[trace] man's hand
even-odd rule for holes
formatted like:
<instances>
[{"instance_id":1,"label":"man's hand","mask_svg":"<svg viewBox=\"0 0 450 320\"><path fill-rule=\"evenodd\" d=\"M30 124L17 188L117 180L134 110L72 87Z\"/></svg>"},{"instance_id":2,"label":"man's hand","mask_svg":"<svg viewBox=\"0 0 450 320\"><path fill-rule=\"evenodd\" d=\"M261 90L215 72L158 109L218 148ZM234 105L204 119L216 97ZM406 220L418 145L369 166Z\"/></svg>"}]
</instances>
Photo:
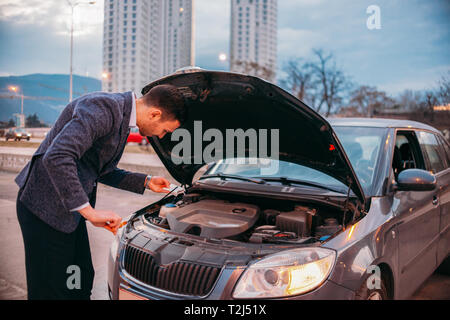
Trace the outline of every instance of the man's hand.
<instances>
[{"instance_id":1,"label":"man's hand","mask_svg":"<svg viewBox=\"0 0 450 320\"><path fill-rule=\"evenodd\" d=\"M167 193L169 192L168 188L170 188L170 182L166 179L162 177L157 176L153 176L150 181L147 185L148 189L152 190L153 192L162 193Z\"/></svg>"},{"instance_id":2,"label":"man's hand","mask_svg":"<svg viewBox=\"0 0 450 320\"><path fill-rule=\"evenodd\" d=\"M89 206L79 211L82 216L86 218L86 220L90 221L94 226L98 227L102 227L112 232L115 236L119 228L122 218L114 212L110 211L100 210L96 210L89 205Z\"/></svg>"}]
</instances>

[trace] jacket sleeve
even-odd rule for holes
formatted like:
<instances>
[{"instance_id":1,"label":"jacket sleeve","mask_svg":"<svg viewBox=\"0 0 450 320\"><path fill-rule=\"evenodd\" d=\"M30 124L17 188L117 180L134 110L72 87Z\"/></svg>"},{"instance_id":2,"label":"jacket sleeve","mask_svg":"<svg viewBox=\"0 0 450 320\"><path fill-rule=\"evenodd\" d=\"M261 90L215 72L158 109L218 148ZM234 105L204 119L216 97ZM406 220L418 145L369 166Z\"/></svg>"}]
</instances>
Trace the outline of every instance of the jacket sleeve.
<instances>
[{"instance_id":1,"label":"jacket sleeve","mask_svg":"<svg viewBox=\"0 0 450 320\"><path fill-rule=\"evenodd\" d=\"M138 173L131 172L117 168L115 168L114 171L110 172L107 174L100 177L98 181L109 186L132 192L140 194L144 194L145 188L144 184L147 176L146 174Z\"/></svg>"},{"instance_id":2,"label":"jacket sleeve","mask_svg":"<svg viewBox=\"0 0 450 320\"><path fill-rule=\"evenodd\" d=\"M75 104L72 117L54 139L44 155L42 162L49 174L50 180L68 212L69 211L82 205L89 201L88 197L85 192L80 182L77 171L77 162L92 145L98 139L109 134L112 130L114 124L111 103L118 103L112 100L108 102L101 98L91 98L87 97L74 101Z\"/></svg>"}]
</instances>

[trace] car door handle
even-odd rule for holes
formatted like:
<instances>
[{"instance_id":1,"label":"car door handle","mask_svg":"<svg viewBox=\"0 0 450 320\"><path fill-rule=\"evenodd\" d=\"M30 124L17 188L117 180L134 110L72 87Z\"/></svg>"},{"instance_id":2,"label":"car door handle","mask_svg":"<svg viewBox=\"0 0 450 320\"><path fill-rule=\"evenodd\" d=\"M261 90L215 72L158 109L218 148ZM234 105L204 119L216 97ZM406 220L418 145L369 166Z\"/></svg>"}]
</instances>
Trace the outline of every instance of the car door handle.
<instances>
[{"instance_id":1,"label":"car door handle","mask_svg":"<svg viewBox=\"0 0 450 320\"><path fill-rule=\"evenodd\" d=\"M436 206L439 204L438 197L437 196L433 196L432 204Z\"/></svg>"}]
</instances>

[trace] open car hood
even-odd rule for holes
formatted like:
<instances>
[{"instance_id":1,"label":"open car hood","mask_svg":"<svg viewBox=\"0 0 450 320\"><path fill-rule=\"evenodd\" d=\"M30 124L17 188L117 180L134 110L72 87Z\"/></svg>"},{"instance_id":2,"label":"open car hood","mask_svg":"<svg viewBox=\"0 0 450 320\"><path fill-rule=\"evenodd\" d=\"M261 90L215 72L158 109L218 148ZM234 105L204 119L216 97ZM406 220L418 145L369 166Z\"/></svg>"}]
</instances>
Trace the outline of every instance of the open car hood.
<instances>
[{"instance_id":1,"label":"open car hood","mask_svg":"<svg viewBox=\"0 0 450 320\"><path fill-rule=\"evenodd\" d=\"M214 128L220 130L225 138L226 129L255 129L258 133L258 129L279 129L279 159L303 165L325 173L335 178L351 188L353 192L364 205L365 197L362 188L338 138L327 121L316 112L299 100L277 86L255 77L233 73L200 70L190 73L173 74L153 82L142 89L143 96L154 86L162 84L171 84L178 87L180 91L184 96L188 110L187 120L180 128L187 129L194 138L194 121L202 121L202 135L207 129ZM155 136L148 138L155 151L171 175L183 185L190 185L195 174L204 164L195 164L194 157L199 155L195 153L193 141L190 164L177 164L172 161L171 151L180 141L171 141L171 134L167 134L161 139ZM203 142L202 150L211 142ZM224 141L223 154L226 154ZM267 138L270 142L270 132Z\"/></svg>"}]
</instances>

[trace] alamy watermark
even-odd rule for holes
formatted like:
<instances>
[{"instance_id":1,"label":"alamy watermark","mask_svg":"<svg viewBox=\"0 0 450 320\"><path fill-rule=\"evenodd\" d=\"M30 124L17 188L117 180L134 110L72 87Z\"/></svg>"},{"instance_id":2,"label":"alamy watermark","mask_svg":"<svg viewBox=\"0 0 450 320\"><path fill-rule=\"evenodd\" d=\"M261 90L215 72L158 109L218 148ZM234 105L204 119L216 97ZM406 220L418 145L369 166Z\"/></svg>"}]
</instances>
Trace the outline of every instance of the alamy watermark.
<instances>
[{"instance_id":1,"label":"alamy watermark","mask_svg":"<svg viewBox=\"0 0 450 320\"><path fill-rule=\"evenodd\" d=\"M381 10L379 6L377 5L371 5L367 7L366 12L366 13L370 15L367 20L366 23L368 29L370 30L381 29Z\"/></svg>"},{"instance_id":2,"label":"alamy watermark","mask_svg":"<svg viewBox=\"0 0 450 320\"><path fill-rule=\"evenodd\" d=\"M69 290L71 290L75 289L80 290L81 288L81 270L79 266L77 265L71 265L67 267L66 272L66 273L71 275L66 279L66 285Z\"/></svg>"},{"instance_id":3,"label":"alamy watermark","mask_svg":"<svg viewBox=\"0 0 450 320\"><path fill-rule=\"evenodd\" d=\"M202 121L194 121L193 138L189 130L182 128L175 130L171 137L172 141L178 142L173 148L171 152L171 158L174 163L178 165L183 164L192 164L215 163L226 158L226 164L256 164L260 165L262 174L270 175L278 172L279 147L279 129L255 129L251 128L244 131L243 129L225 129L225 138L222 131L216 128L210 128L203 132L203 128ZM205 142L208 144L204 147Z\"/></svg>"},{"instance_id":4,"label":"alamy watermark","mask_svg":"<svg viewBox=\"0 0 450 320\"><path fill-rule=\"evenodd\" d=\"M367 288L371 290L377 289L381 289L381 270L379 266L374 265L371 265L367 268L366 272L371 275L367 278L366 283Z\"/></svg>"}]
</instances>

